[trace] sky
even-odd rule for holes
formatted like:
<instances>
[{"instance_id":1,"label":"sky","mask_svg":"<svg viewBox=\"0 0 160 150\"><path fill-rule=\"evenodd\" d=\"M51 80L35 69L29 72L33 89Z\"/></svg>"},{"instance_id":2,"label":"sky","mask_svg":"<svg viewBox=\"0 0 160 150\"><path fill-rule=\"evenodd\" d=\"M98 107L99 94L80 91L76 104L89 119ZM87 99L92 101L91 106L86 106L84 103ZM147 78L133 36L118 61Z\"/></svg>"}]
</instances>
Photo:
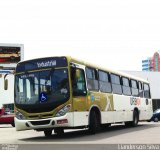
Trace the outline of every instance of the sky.
<instances>
[{"instance_id":1,"label":"sky","mask_svg":"<svg viewBox=\"0 0 160 150\"><path fill-rule=\"evenodd\" d=\"M153 55L154 52L160 50L160 0L0 0L0 43L13 43L24 44L24 60L42 57L65 55L69 55L101 66L116 70L126 70L141 71L141 60Z\"/></svg>"}]
</instances>

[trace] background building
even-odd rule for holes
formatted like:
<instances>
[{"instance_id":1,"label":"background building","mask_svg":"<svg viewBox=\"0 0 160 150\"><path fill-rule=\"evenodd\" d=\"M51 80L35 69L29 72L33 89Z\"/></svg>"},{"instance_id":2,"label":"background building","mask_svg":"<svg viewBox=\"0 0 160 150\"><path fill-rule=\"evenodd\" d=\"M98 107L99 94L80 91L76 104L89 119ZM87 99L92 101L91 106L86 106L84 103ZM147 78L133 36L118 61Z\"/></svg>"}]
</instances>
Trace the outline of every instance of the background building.
<instances>
[{"instance_id":1,"label":"background building","mask_svg":"<svg viewBox=\"0 0 160 150\"><path fill-rule=\"evenodd\" d=\"M142 60L142 71L156 71L160 72L160 53L159 52L155 52L153 56L146 59L147 60Z\"/></svg>"},{"instance_id":2,"label":"background building","mask_svg":"<svg viewBox=\"0 0 160 150\"><path fill-rule=\"evenodd\" d=\"M151 58L149 58L145 60L142 60L142 71L151 71Z\"/></svg>"}]
</instances>

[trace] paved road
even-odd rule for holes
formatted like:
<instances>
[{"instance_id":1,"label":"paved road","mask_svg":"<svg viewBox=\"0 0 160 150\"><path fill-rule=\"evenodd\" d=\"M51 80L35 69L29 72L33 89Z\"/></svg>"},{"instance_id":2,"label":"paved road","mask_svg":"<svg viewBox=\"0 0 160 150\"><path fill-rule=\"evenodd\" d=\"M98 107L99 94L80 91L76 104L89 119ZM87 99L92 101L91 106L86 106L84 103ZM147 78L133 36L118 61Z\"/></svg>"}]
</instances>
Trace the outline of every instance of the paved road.
<instances>
[{"instance_id":1,"label":"paved road","mask_svg":"<svg viewBox=\"0 0 160 150\"><path fill-rule=\"evenodd\" d=\"M21 146L20 150L24 149L29 149L29 150L33 149L38 150L40 149L47 150L47 147L47 146L51 146L48 149L50 149L54 147L55 149L74 150L78 148L82 150L83 149L91 150L96 149L105 149L103 150L110 149L118 149L117 145L114 147L116 145L109 147L108 145L106 146L102 145L104 144L158 144L160 143L160 123L154 123L142 122L144 123L140 123L138 127L132 128L127 128L123 125L121 124L117 125L113 125L113 126L107 129L106 129L95 135L89 135L87 131L88 130L71 130L66 132L63 136L59 137L57 135L53 134L51 138L46 138L43 133L44 132L37 132L32 130L26 131L21 131L17 132L14 127L13 129L10 125L0 125L0 144L27 144L27 146L23 145L19 145ZM37 145L32 145L37 143L38 147L33 147ZM18 150L20 149L13 149L12 147L12 150ZM97 147L98 146L100 146L101 144L101 148ZM10 148L6 149L4 150L10 150L8 149ZM160 145L159 144L159 149L160 149ZM83 146L84 148L81 147Z\"/></svg>"},{"instance_id":2,"label":"paved road","mask_svg":"<svg viewBox=\"0 0 160 150\"><path fill-rule=\"evenodd\" d=\"M86 130L77 130L66 132L63 136L59 137L57 135L53 134L51 138L46 138L43 133L44 132L37 132L32 130L24 131L18 131L20 132L15 131L15 128L13 128L9 125L0 125L0 143L21 144L26 144L30 143L37 144L54 144L52 143L61 144L115 144L130 143L128 144L136 143L136 144L140 143L144 143L148 144L152 143L160 143L160 123L153 123L143 122L145 123L140 123L138 127L132 128L127 128L123 125L115 125L107 129L106 129L95 135L89 135Z\"/></svg>"}]
</instances>

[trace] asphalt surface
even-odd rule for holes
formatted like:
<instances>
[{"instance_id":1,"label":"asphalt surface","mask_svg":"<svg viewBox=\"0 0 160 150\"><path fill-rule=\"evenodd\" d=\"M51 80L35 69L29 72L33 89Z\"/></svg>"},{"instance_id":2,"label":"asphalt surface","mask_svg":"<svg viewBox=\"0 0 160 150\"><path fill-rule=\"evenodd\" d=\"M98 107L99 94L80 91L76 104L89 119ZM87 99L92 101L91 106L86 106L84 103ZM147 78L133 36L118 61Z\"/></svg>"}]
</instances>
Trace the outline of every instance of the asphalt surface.
<instances>
[{"instance_id":1,"label":"asphalt surface","mask_svg":"<svg viewBox=\"0 0 160 150\"><path fill-rule=\"evenodd\" d=\"M27 146L26 147L28 149L30 145L32 148L37 145L38 146L42 147L46 145L47 146L51 145L53 148L53 145L57 147L61 145L62 147L57 149L66 149L66 144L69 150L74 149L74 146L72 146L77 144L76 149L80 144L80 149L84 149L81 147L85 145L85 149L88 144L89 145L91 146L86 149L97 149L96 145L100 145L105 149L107 148L102 146L109 144L159 144L160 142L160 123L148 122L138 123L140 124L136 127L132 128L126 127L122 124L112 125L111 127L104 129L100 132L94 135L90 135L87 130L69 130L65 132L63 136L58 136L53 132L52 136L48 138L45 137L43 132L37 132L33 130L23 131L17 131L10 125L0 125L0 144L4 144L1 146L5 146L8 144L15 144L13 145L19 144L24 147L26 146L24 144L25 144L29 145ZM70 149L69 146L73 147ZM110 149L112 149L112 145ZM9 147L8 149L5 150L9 150Z\"/></svg>"}]
</instances>

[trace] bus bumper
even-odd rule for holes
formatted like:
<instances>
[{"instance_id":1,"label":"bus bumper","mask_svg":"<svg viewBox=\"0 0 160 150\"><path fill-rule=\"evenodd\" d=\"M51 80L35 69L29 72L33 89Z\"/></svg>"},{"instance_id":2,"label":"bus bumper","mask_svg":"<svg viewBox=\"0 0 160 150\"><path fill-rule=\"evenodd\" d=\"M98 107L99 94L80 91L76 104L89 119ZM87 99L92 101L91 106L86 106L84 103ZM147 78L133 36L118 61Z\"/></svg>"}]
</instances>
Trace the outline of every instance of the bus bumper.
<instances>
[{"instance_id":1,"label":"bus bumper","mask_svg":"<svg viewBox=\"0 0 160 150\"><path fill-rule=\"evenodd\" d=\"M31 120L20 120L15 117L15 126L17 131L27 130L36 129L34 130L50 128L64 127L62 128L72 127L73 125L73 114L71 113L67 113L65 116L57 117L43 119Z\"/></svg>"}]
</instances>

